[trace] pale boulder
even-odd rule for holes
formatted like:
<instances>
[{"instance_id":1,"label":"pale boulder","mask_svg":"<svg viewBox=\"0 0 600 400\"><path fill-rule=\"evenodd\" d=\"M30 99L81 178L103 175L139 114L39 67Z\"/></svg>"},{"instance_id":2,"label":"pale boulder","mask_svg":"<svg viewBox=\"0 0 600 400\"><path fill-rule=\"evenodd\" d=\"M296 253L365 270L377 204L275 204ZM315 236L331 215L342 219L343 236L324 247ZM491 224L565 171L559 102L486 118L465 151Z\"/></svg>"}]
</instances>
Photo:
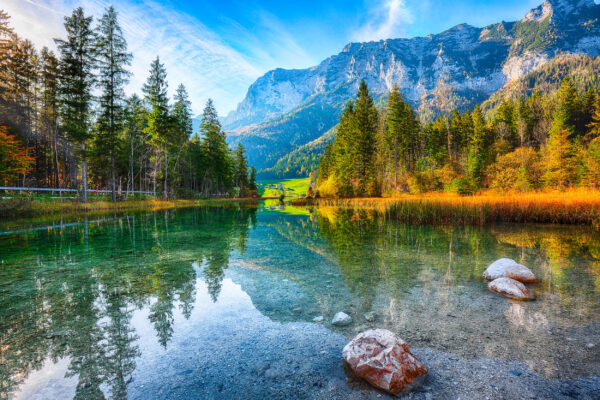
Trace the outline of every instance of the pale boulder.
<instances>
[{"instance_id":1,"label":"pale boulder","mask_svg":"<svg viewBox=\"0 0 600 400\"><path fill-rule=\"evenodd\" d=\"M352 317L347 314L343 312L340 312L336 313L332 321L332 324L338 326L346 326L352 323Z\"/></svg>"},{"instance_id":2,"label":"pale boulder","mask_svg":"<svg viewBox=\"0 0 600 400\"><path fill-rule=\"evenodd\" d=\"M509 298L519 300L534 300L535 298L533 291L528 288L522 283L516 280L506 277L502 277L494 280L488 284L488 288L492 291L503 295Z\"/></svg>"},{"instance_id":3,"label":"pale boulder","mask_svg":"<svg viewBox=\"0 0 600 400\"><path fill-rule=\"evenodd\" d=\"M357 377L364 379L372 385L394 395L407 392L421 385L428 371L426 367L411 353L407 344L395 334L387 330L381 329L363 331L344 347L342 354L345 361Z\"/></svg>"},{"instance_id":4,"label":"pale boulder","mask_svg":"<svg viewBox=\"0 0 600 400\"><path fill-rule=\"evenodd\" d=\"M524 266L509 258L503 258L496 261L489 266L483 274L483 277L487 280L494 280L499 278L506 277L525 283L534 283L536 280L535 276L531 270L525 266Z\"/></svg>"}]
</instances>

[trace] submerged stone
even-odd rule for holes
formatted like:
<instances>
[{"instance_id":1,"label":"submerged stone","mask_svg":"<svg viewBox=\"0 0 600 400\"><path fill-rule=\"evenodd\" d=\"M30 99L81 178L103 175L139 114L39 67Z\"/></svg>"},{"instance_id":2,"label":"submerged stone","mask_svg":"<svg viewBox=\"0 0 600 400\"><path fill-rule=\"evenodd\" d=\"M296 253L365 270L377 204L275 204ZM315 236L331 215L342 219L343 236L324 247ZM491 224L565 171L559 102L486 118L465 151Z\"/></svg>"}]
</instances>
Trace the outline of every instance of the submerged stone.
<instances>
[{"instance_id":1,"label":"submerged stone","mask_svg":"<svg viewBox=\"0 0 600 400\"><path fill-rule=\"evenodd\" d=\"M535 296L533 292L522 283L516 280L506 277L503 277L496 279L488 284L488 288L492 291L503 295L509 298L519 300L534 300Z\"/></svg>"},{"instance_id":2,"label":"submerged stone","mask_svg":"<svg viewBox=\"0 0 600 400\"><path fill-rule=\"evenodd\" d=\"M364 316L365 320L367 320L369 322L374 322L375 320L375 313L372 311L365 313Z\"/></svg>"},{"instance_id":3,"label":"submerged stone","mask_svg":"<svg viewBox=\"0 0 600 400\"><path fill-rule=\"evenodd\" d=\"M324 319L325 318L321 315L313 318L313 322L322 322Z\"/></svg>"},{"instance_id":4,"label":"submerged stone","mask_svg":"<svg viewBox=\"0 0 600 400\"><path fill-rule=\"evenodd\" d=\"M345 361L357 377L364 379L372 385L394 395L407 392L421 385L428 370L411 352L407 344L395 334L387 330L380 329L366 331L358 335L344 347L342 354Z\"/></svg>"},{"instance_id":5,"label":"submerged stone","mask_svg":"<svg viewBox=\"0 0 600 400\"><path fill-rule=\"evenodd\" d=\"M348 325L352 323L352 317L347 314L343 312L339 312L337 313L336 313L332 321L332 324L338 326L344 326Z\"/></svg>"},{"instance_id":6,"label":"submerged stone","mask_svg":"<svg viewBox=\"0 0 600 400\"><path fill-rule=\"evenodd\" d=\"M520 264L513 260L508 258L503 258L496 261L489 266L483 274L483 277L488 280L494 280L499 278L506 277L525 283L534 283L536 280L535 276L531 270L525 266Z\"/></svg>"}]
</instances>

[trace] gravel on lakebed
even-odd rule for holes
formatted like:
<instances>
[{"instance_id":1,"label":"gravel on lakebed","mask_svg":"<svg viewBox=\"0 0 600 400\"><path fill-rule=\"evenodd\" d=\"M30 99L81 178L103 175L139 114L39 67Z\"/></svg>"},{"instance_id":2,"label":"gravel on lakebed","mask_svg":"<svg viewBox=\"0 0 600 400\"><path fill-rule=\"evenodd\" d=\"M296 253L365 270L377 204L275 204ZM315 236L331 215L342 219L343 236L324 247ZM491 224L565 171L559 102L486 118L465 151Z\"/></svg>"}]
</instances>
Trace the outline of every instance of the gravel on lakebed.
<instances>
[{"instance_id":1,"label":"gravel on lakebed","mask_svg":"<svg viewBox=\"0 0 600 400\"><path fill-rule=\"evenodd\" d=\"M236 329L224 330L214 326L206 326L189 333L168 351L168 359L158 354L141 359L128 389L128 398L211 399L376 399L393 397L373 388L361 380L357 380L343 363L342 349L349 339L319 324L262 322L247 320ZM526 364L487 358L465 359L428 348L410 349L429 370L424 386L403 396L413 399L600 399L600 377L582 378L571 380L547 379L531 371Z\"/></svg>"}]
</instances>

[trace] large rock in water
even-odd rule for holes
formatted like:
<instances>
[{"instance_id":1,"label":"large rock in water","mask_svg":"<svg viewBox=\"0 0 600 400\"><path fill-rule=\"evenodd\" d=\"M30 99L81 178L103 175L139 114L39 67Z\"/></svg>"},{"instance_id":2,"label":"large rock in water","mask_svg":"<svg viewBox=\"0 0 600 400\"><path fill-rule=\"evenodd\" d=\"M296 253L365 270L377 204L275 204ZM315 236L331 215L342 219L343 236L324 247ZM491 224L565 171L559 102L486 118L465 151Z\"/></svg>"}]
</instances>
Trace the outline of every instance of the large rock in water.
<instances>
[{"instance_id":1,"label":"large rock in water","mask_svg":"<svg viewBox=\"0 0 600 400\"><path fill-rule=\"evenodd\" d=\"M525 283L534 283L536 280L535 276L530 269L509 258L503 258L496 261L489 266L483 274L483 277L488 280L494 280L499 278L506 277Z\"/></svg>"},{"instance_id":2,"label":"large rock in water","mask_svg":"<svg viewBox=\"0 0 600 400\"><path fill-rule=\"evenodd\" d=\"M502 277L497 279L496 279L488 284L488 288L493 291L497 293L501 294L507 297L518 300L534 300L535 296L533 292L522 283L516 280L506 277Z\"/></svg>"},{"instance_id":3,"label":"large rock in water","mask_svg":"<svg viewBox=\"0 0 600 400\"><path fill-rule=\"evenodd\" d=\"M364 331L358 335L343 348L343 357L357 377L364 379L374 386L395 395L409 391L421 385L428 370L410 351L408 345L393 332L382 329Z\"/></svg>"}]
</instances>

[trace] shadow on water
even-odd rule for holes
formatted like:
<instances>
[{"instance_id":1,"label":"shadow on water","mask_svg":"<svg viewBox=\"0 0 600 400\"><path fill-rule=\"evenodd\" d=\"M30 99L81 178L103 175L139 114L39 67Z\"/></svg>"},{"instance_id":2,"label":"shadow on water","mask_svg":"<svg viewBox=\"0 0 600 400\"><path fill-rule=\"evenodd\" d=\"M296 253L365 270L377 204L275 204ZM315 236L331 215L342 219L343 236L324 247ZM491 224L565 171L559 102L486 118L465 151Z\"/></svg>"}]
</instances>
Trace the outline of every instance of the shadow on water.
<instances>
[{"instance_id":1,"label":"shadow on water","mask_svg":"<svg viewBox=\"0 0 600 400\"><path fill-rule=\"evenodd\" d=\"M126 398L137 364L149 347L134 321L140 314L154 332L154 341L167 351L177 330L193 326L194 307L220 307L224 281L239 286L259 312L274 322L309 322L321 315L327 328L349 336L373 326L393 329L414 347L428 347L469 358L484 356L524 362L543 376L564 378L600 375L600 240L598 233L584 228L544 226L497 226L489 228L406 226L382 219L369 212L329 208L291 213L271 205L261 209L232 206L131 214L91 221L83 216L74 221L48 223L48 227L21 228L0 238L0 398L16 392L32 372L43 368L45 363L69 360L63 379L72 379L76 398ZM538 301L529 303L510 302L488 291L481 277L488 264L501 257L510 257L532 268L540 282L536 286ZM340 329L328 323L338 310L353 316L354 324ZM205 291L213 306L196 301ZM364 319L367 312L375 314L374 323ZM239 319L251 317L234 314Z\"/></svg>"}]
</instances>

